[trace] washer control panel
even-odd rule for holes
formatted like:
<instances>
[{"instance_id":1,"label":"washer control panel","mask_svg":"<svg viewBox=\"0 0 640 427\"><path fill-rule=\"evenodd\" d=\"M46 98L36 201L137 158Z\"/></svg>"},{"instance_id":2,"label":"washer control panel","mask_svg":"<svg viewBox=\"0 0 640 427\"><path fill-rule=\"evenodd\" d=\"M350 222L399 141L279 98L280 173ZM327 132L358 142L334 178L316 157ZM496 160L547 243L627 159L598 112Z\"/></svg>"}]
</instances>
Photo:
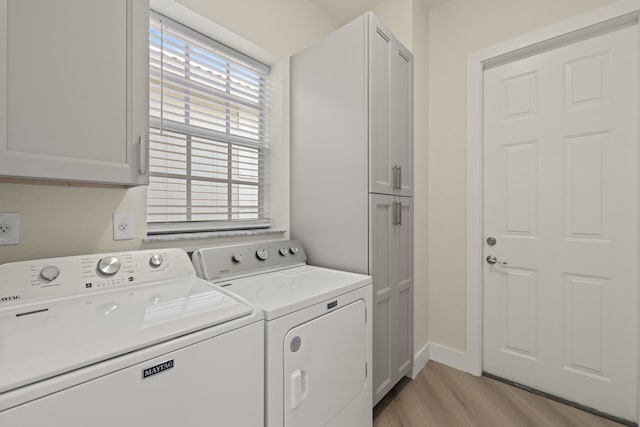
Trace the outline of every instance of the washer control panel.
<instances>
[{"instance_id":1,"label":"washer control panel","mask_svg":"<svg viewBox=\"0 0 640 427\"><path fill-rule=\"evenodd\" d=\"M284 240L267 242L237 245L206 248L195 251L192 258L194 265L199 276L207 280L214 281L227 280L232 277L237 277L254 274L259 271L283 268L289 266L302 265L306 263L306 255L300 243L294 240Z\"/></svg>"},{"instance_id":2,"label":"washer control panel","mask_svg":"<svg viewBox=\"0 0 640 427\"><path fill-rule=\"evenodd\" d=\"M17 262L0 265L0 308L11 303L21 303L40 298L53 298L69 296L113 288L131 287L157 281L191 277L195 277L195 272L186 252L179 249L159 249L116 253L76 256Z\"/></svg>"}]
</instances>

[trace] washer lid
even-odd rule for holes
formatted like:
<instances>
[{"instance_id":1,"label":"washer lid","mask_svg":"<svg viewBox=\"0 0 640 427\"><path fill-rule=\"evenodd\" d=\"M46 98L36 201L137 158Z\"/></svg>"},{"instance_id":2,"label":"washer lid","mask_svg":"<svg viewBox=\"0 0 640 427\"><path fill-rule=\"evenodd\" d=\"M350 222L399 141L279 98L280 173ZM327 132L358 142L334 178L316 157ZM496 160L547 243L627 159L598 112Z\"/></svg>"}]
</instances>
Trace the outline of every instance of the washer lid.
<instances>
[{"instance_id":1,"label":"washer lid","mask_svg":"<svg viewBox=\"0 0 640 427\"><path fill-rule=\"evenodd\" d=\"M246 323L252 323L263 316L249 316L256 309L214 285L197 278L186 278L132 288L115 290L30 304L14 305L0 312L0 393L39 381L183 335L247 316Z\"/></svg>"},{"instance_id":2,"label":"washer lid","mask_svg":"<svg viewBox=\"0 0 640 427\"><path fill-rule=\"evenodd\" d=\"M220 283L232 292L257 305L264 310L264 316L266 320L271 320L353 290L372 283L370 276L306 265L301 266Z\"/></svg>"}]
</instances>

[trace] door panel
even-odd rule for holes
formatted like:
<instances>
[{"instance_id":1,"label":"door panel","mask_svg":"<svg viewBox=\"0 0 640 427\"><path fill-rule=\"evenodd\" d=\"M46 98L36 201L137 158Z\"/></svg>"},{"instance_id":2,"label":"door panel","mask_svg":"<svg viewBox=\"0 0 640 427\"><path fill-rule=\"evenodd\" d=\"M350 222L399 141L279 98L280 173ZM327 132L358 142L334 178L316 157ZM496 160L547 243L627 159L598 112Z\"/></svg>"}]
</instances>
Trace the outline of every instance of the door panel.
<instances>
[{"instance_id":1,"label":"door panel","mask_svg":"<svg viewBox=\"0 0 640 427\"><path fill-rule=\"evenodd\" d=\"M404 376L413 368L413 259L411 255L413 248L413 200L409 198L370 194L371 236L371 274L373 278L374 298L373 325L373 401L374 405Z\"/></svg>"},{"instance_id":2,"label":"door panel","mask_svg":"<svg viewBox=\"0 0 640 427\"><path fill-rule=\"evenodd\" d=\"M373 279L373 371L373 398L374 404L388 392L394 384L394 360L395 318L397 314L397 302L391 268L391 261L394 254L395 231L392 224L393 212L395 197L386 195L370 195L370 261L370 273Z\"/></svg>"},{"instance_id":3,"label":"door panel","mask_svg":"<svg viewBox=\"0 0 640 427\"><path fill-rule=\"evenodd\" d=\"M8 47L8 109L7 150L42 155L73 157L95 161L126 163L126 146L122 144L93 145L71 138L75 133L92 137L96 135L105 136L106 140L126 141L127 40L125 31L95 31L95 22L99 17L119 29L127 29L127 6L124 0L116 7L110 2L69 1L63 3L43 2L9 2L7 38L18 42ZM73 64L80 60L82 67L57 66L49 68L46 74L42 74L42 64ZM77 102L88 94L99 99L87 111L87 104ZM108 55L101 49L87 49L91 46L113 46ZM58 109L42 99L56 101ZM69 17L71 9L77 13L77 17ZM36 20L38 25L25 25ZM33 126L33 120L37 120L38 126ZM66 84L70 80L74 84Z\"/></svg>"},{"instance_id":4,"label":"door panel","mask_svg":"<svg viewBox=\"0 0 640 427\"><path fill-rule=\"evenodd\" d=\"M4 176L138 185L148 183L148 176L139 170L146 159L138 144L148 132L148 79L148 41L149 7L148 1L119 0L115 1L60 0L55 2L39 0L17 1L0 0L0 130L0 173Z\"/></svg>"},{"instance_id":5,"label":"door panel","mask_svg":"<svg viewBox=\"0 0 640 427\"><path fill-rule=\"evenodd\" d=\"M375 17L371 15L370 41L370 97L369 101L370 117L370 185L369 192L373 193L409 196L413 195L413 56Z\"/></svg>"},{"instance_id":6,"label":"door panel","mask_svg":"<svg viewBox=\"0 0 640 427\"><path fill-rule=\"evenodd\" d=\"M396 220L397 224L394 227L395 240L394 245L394 263L392 263L395 293L397 300L397 316L398 322L396 331L397 339L397 347L394 362L394 369L397 380L409 373L413 366L413 260L411 256L413 248L413 199L398 197L395 202L400 204L401 216Z\"/></svg>"},{"instance_id":7,"label":"door panel","mask_svg":"<svg viewBox=\"0 0 640 427\"><path fill-rule=\"evenodd\" d=\"M393 190L393 194L404 196L413 196L413 190L413 60L413 55L398 42L394 40L393 47L393 62L392 67L393 73L391 81L392 88L391 93L390 125L393 150L391 166L399 166L398 175L399 182Z\"/></svg>"},{"instance_id":8,"label":"door panel","mask_svg":"<svg viewBox=\"0 0 640 427\"><path fill-rule=\"evenodd\" d=\"M392 36L376 19L372 18L370 42L370 98L369 103L370 115L369 119L370 125L369 141L370 147L370 185L369 192L384 194L393 194L393 168L395 159L393 154L390 118L391 111L392 71L392 66L394 59L394 44L392 40Z\"/></svg>"},{"instance_id":9,"label":"door panel","mask_svg":"<svg viewBox=\"0 0 640 427\"><path fill-rule=\"evenodd\" d=\"M364 301L360 300L291 329L284 338L284 402L285 426L325 426L331 421L335 426L342 425L347 426L340 422L338 414L359 395L365 392L366 374L366 307ZM370 419L365 412L363 420Z\"/></svg>"},{"instance_id":10,"label":"door panel","mask_svg":"<svg viewBox=\"0 0 640 427\"><path fill-rule=\"evenodd\" d=\"M391 386L392 375L391 344L392 337L391 322L393 310L391 306L392 302L391 295L389 291L384 297L380 298L378 303L374 305L373 324L373 331L375 331L373 338L373 353L374 357L373 382L374 385L373 390L375 395L381 394L384 395Z\"/></svg>"},{"instance_id":11,"label":"door panel","mask_svg":"<svg viewBox=\"0 0 640 427\"><path fill-rule=\"evenodd\" d=\"M638 246L637 169L637 27L624 28L486 70L484 74L485 116L484 237L497 237L496 246L485 245L484 256L493 255L506 264L484 265L484 370L491 373L627 419L637 419L636 375Z\"/></svg>"},{"instance_id":12,"label":"door panel","mask_svg":"<svg viewBox=\"0 0 640 427\"><path fill-rule=\"evenodd\" d=\"M509 268L505 275L506 282L502 288L506 292L501 296L505 308L503 336L503 348L526 358L535 359L537 346L535 330L536 320L536 297L535 293L536 287L536 275L534 271Z\"/></svg>"},{"instance_id":13,"label":"door panel","mask_svg":"<svg viewBox=\"0 0 640 427\"><path fill-rule=\"evenodd\" d=\"M602 320L604 313L604 303L608 288L608 280L604 278L595 278L573 275L565 275L566 300L565 313L565 335L567 339L565 343L565 350L566 366L570 369L576 370L582 373L599 375L606 378L607 374L603 369L603 351L606 338L603 335Z\"/></svg>"}]
</instances>

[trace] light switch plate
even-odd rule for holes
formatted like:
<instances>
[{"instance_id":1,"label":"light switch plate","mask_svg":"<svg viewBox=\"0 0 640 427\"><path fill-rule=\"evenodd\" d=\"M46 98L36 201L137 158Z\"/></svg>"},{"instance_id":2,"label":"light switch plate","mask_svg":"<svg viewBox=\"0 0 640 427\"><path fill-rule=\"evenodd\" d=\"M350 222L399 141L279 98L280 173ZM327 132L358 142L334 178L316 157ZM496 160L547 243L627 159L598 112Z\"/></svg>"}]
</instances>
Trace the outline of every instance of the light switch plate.
<instances>
[{"instance_id":1,"label":"light switch plate","mask_svg":"<svg viewBox=\"0 0 640 427\"><path fill-rule=\"evenodd\" d=\"M19 213L0 213L0 245L15 245L19 244Z\"/></svg>"},{"instance_id":2,"label":"light switch plate","mask_svg":"<svg viewBox=\"0 0 640 427\"><path fill-rule=\"evenodd\" d=\"M113 213L113 240L129 240L133 239L134 233L134 222L133 215L126 213Z\"/></svg>"}]
</instances>

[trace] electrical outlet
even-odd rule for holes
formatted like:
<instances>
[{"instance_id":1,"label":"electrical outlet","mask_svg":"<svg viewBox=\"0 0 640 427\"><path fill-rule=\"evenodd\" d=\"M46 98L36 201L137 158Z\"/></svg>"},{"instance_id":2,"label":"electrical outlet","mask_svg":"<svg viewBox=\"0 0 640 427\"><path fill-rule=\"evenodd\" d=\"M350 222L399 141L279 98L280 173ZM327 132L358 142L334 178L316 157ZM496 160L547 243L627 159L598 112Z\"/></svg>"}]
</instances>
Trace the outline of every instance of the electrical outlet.
<instances>
[{"instance_id":1,"label":"electrical outlet","mask_svg":"<svg viewBox=\"0 0 640 427\"><path fill-rule=\"evenodd\" d=\"M15 245L19 244L19 213L0 213L0 245Z\"/></svg>"},{"instance_id":2,"label":"electrical outlet","mask_svg":"<svg viewBox=\"0 0 640 427\"><path fill-rule=\"evenodd\" d=\"M133 215L125 213L113 213L113 240L129 240L133 239L134 231L134 224Z\"/></svg>"}]
</instances>

